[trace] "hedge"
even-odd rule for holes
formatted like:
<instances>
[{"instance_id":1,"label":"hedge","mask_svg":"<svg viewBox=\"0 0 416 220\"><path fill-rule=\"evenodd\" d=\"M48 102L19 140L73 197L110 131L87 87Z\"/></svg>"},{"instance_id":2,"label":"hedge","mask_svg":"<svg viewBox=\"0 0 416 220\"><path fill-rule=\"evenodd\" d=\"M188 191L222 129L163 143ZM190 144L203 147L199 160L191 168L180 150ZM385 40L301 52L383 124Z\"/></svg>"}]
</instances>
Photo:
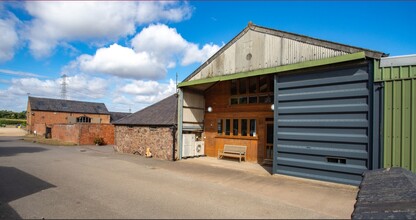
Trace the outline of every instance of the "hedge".
<instances>
[{"instance_id":1,"label":"hedge","mask_svg":"<svg viewBox=\"0 0 416 220\"><path fill-rule=\"evenodd\" d=\"M18 119L0 119L0 125L15 125L20 124L24 126L26 126L26 120Z\"/></svg>"}]
</instances>

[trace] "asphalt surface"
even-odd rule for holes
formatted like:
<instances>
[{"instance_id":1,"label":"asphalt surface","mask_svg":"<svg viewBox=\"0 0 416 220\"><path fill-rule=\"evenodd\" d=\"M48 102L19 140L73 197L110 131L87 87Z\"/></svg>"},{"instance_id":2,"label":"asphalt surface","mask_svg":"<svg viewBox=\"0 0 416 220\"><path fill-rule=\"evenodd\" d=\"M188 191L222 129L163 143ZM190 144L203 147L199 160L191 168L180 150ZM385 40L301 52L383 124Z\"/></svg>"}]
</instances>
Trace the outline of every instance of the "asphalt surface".
<instances>
[{"instance_id":1,"label":"asphalt surface","mask_svg":"<svg viewBox=\"0 0 416 220\"><path fill-rule=\"evenodd\" d=\"M24 141L19 137L0 137L0 219L21 218L70 218L190 218L194 219L207 218L336 218L350 218L355 200L357 189L353 187L283 177L274 175L264 176L238 170L190 162L185 160L174 162L146 158L134 155L119 154L112 151L110 147L83 146L79 147L48 146Z\"/></svg>"}]
</instances>

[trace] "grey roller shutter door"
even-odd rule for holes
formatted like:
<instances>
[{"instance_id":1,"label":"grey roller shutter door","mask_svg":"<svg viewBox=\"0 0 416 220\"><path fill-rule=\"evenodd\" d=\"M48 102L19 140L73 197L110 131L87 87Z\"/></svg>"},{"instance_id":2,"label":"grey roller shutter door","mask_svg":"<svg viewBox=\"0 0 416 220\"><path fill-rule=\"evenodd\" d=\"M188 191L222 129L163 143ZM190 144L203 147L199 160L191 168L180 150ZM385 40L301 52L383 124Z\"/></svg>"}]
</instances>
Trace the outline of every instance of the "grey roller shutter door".
<instances>
[{"instance_id":1,"label":"grey roller shutter door","mask_svg":"<svg viewBox=\"0 0 416 220\"><path fill-rule=\"evenodd\" d=\"M274 173L275 173L356 185L360 183L362 173L368 169L369 159L370 133L370 100L369 77L367 66L357 66L337 70L283 75L276 76L275 89L276 94L275 104L277 111L275 115L276 131L274 153Z\"/></svg>"}]
</instances>

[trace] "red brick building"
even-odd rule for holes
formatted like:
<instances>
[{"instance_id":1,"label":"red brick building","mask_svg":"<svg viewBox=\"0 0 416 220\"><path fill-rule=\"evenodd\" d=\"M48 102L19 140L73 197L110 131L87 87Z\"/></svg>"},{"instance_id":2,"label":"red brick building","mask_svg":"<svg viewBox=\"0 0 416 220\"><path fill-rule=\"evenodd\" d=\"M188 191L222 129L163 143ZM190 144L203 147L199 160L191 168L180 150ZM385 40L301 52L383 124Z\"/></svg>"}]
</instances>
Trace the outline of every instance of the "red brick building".
<instances>
[{"instance_id":1,"label":"red brick building","mask_svg":"<svg viewBox=\"0 0 416 220\"><path fill-rule=\"evenodd\" d=\"M50 138L61 139L64 137L74 136L75 137L69 140L78 144L92 144L94 137L103 137L108 144L114 144L114 128L110 123L111 118L110 113L107 109L104 103L85 102L81 101L54 99L33 97L29 97L27 108L27 132L39 135L44 135ZM64 131L69 131L70 135L62 135Z\"/></svg>"}]
</instances>

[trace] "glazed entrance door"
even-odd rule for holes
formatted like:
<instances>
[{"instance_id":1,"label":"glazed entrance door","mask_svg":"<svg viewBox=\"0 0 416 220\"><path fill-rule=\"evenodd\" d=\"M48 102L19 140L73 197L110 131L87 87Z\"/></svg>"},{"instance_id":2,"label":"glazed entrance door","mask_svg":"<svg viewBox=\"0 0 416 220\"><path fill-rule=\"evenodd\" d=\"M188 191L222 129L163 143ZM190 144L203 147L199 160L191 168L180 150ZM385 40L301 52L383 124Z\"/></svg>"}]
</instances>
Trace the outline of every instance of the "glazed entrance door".
<instances>
[{"instance_id":1,"label":"glazed entrance door","mask_svg":"<svg viewBox=\"0 0 416 220\"><path fill-rule=\"evenodd\" d=\"M274 127L273 118L267 118L266 121L266 142L264 150L264 163L271 164L272 164L273 158L273 137Z\"/></svg>"}]
</instances>

